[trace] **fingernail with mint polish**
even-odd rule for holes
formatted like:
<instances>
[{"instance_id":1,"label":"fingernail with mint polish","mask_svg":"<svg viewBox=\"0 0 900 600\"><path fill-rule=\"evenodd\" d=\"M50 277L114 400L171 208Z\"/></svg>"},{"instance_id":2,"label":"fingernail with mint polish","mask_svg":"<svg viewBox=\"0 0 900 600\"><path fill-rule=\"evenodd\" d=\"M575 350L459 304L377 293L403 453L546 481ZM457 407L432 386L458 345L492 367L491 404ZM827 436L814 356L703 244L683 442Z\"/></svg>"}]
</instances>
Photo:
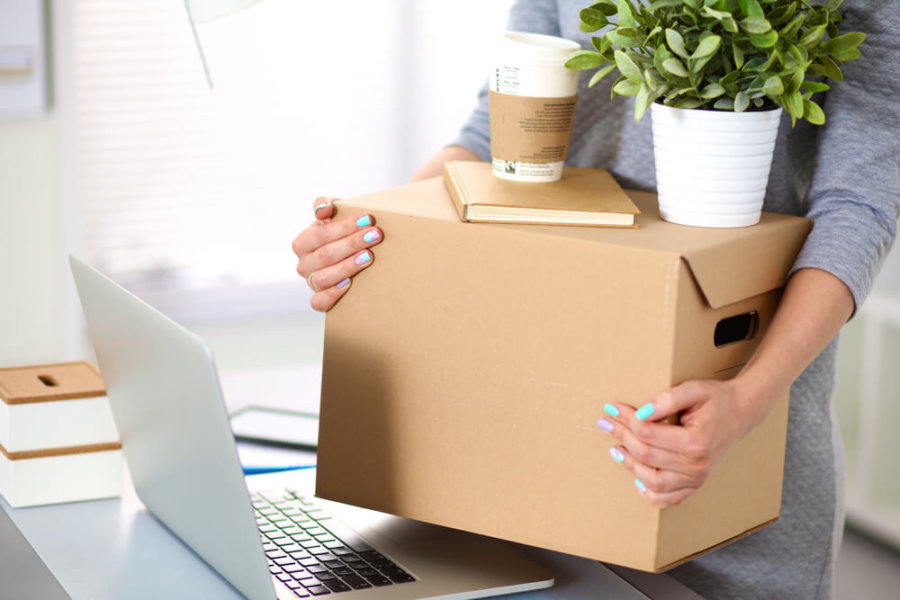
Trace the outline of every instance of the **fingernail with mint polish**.
<instances>
[{"instance_id":1,"label":"fingernail with mint polish","mask_svg":"<svg viewBox=\"0 0 900 600\"><path fill-rule=\"evenodd\" d=\"M624 462L624 453L618 448L614 447L609 450L610 456L616 461L620 463Z\"/></svg>"},{"instance_id":2,"label":"fingernail with mint polish","mask_svg":"<svg viewBox=\"0 0 900 600\"><path fill-rule=\"evenodd\" d=\"M357 219L356 224L359 227L364 227L372 225L371 219L369 215L365 215Z\"/></svg>"},{"instance_id":3,"label":"fingernail with mint polish","mask_svg":"<svg viewBox=\"0 0 900 600\"><path fill-rule=\"evenodd\" d=\"M641 407L636 411L635 416L638 420L644 420L651 416L654 412L654 407L652 403L647 403Z\"/></svg>"},{"instance_id":4,"label":"fingernail with mint polish","mask_svg":"<svg viewBox=\"0 0 900 600\"><path fill-rule=\"evenodd\" d=\"M317 214L319 210L320 210L327 207L329 203L325 202L327 203L322 203L317 205L314 209L314 213Z\"/></svg>"},{"instance_id":5,"label":"fingernail with mint polish","mask_svg":"<svg viewBox=\"0 0 900 600\"><path fill-rule=\"evenodd\" d=\"M597 426L604 431L608 433L612 432L614 427L612 422L604 418L602 418L597 421Z\"/></svg>"},{"instance_id":6,"label":"fingernail with mint polish","mask_svg":"<svg viewBox=\"0 0 900 600\"><path fill-rule=\"evenodd\" d=\"M371 261L371 255L367 250L356 257L355 262L358 265L362 265L370 261Z\"/></svg>"},{"instance_id":7,"label":"fingernail with mint polish","mask_svg":"<svg viewBox=\"0 0 900 600\"><path fill-rule=\"evenodd\" d=\"M366 233L363 237L364 241L368 243L371 243L378 240L380 237L378 230L372 229Z\"/></svg>"},{"instance_id":8,"label":"fingernail with mint polish","mask_svg":"<svg viewBox=\"0 0 900 600\"><path fill-rule=\"evenodd\" d=\"M609 403L606 403L603 408L604 412L611 416L615 417L619 417L619 410L613 405Z\"/></svg>"},{"instance_id":9,"label":"fingernail with mint polish","mask_svg":"<svg viewBox=\"0 0 900 600\"><path fill-rule=\"evenodd\" d=\"M635 479L634 484L640 493L644 494L647 490L646 486L641 480L637 479Z\"/></svg>"},{"instance_id":10,"label":"fingernail with mint polish","mask_svg":"<svg viewBox=\"0 0 900 600\"><path fill-rule=\"evenodd\" d=\"M345 278L345 279L336 284L336 287L340 289L346 287L350 282L350 278Z\"/></svg>"}]
</instances>

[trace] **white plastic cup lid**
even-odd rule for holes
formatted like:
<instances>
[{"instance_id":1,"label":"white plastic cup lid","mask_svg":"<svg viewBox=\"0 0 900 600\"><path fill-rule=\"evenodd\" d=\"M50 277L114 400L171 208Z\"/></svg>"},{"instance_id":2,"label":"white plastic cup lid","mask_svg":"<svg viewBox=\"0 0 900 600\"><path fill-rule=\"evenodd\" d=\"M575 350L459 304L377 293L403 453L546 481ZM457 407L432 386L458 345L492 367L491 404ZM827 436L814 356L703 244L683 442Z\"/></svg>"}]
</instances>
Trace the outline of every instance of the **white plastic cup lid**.
<instances>
[{"instance_id":1,"label":"white plastic cup lid","mask_svg":"<svg viewBox=\"0 0 900 600\"><path fill-rule=\"evenodd\" d=\"M528 64L536 66L563 66L574 51L581 49L580 45L576 42L559 37L542 34L512 31L507 31L504 35L499 47L499 58L521 64Z\"/></svg>"}]
</instances>

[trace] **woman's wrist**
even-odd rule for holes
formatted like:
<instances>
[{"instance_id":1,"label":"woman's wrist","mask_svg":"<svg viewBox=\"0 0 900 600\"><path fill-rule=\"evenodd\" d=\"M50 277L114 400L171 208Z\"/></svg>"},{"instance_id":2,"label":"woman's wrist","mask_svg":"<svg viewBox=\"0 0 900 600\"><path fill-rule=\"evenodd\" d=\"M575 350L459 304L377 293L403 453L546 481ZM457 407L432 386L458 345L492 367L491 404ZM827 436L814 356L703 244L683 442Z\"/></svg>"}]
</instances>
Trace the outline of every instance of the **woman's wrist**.
<instances>
[{"instance_id":1,"label":"woman's wrist","mask_svg":"<svg viewBox=\"0 0 900 600\"><path fill-rule=\"evenodd\" d=\"M766 372L763 368L747 368L727 383L732 389L732 396L744 428L743 435L747 434L763 422L768 416L782 397L789 391L791 383L783 383L776 373Z\"/></svg>"}]
</instances>

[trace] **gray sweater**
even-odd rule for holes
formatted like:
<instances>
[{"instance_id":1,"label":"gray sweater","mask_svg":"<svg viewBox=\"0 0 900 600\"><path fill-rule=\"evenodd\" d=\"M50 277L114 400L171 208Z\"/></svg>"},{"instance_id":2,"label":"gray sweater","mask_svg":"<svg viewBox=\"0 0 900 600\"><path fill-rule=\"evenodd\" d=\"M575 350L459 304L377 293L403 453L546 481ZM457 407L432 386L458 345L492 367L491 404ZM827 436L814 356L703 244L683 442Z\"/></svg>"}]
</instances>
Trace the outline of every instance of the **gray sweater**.
<instances>
[{"instance_id":1,"label":"gray sweater","mask_svg":"<svg viewBox=\"0 0 900 600\"><path fill-rule=\"evenodd\" d=\"M810 217L815 225L793 268L815 267L833 273L849 287L858 307L867 295L884 258L894 240L900 204L900 44L900 3L890 0L847 0L843 6L842 32L863 31L868 36L861 48L864 58L844 65L845 82L835 83L821 100L828 121L820 128L801 121L793 129L786 114L780 128L764 209ZM781 520L757 533L675 569L670 574L708 598L742 598L805 599L830 597L832 570L843 524L843 455L831 404L835 372L836 339L817 357L792 386ZM610 76L590 90L585 86L590 75L583 75L567 165L608 168L625 188L654 190L656 186L649 115L636 124L630 99L609 99ZM590 35L580 31L578 14L591 0L518 0L511 11L508 29L550 34L572 39L590 49ZM490 159L489 124L485 89L481 90L477 107L455 143L470 148L484 160Z\"/></svg>"}]
</instances>

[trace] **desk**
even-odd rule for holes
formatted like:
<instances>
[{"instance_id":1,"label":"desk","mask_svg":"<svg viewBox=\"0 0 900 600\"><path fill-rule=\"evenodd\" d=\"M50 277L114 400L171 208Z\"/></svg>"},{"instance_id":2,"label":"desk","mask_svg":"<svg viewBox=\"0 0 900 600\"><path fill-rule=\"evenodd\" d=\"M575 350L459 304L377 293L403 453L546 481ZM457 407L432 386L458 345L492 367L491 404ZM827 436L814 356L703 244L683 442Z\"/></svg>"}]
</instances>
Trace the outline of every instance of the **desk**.
<instances>
[{"instance_id":1,"label":"desk","mask_svg":"<svg viewBox=\"0 0 900 600\"><path fill-rule=\"evenodd\" d=\"M137 497L126 473L122 498L29 508L12 509L0 498L0 505L31 544L73 600L192 599L240 600L242 596L148 512ZM539 549L523 549L553 571L557 583L552 589L507 596L510 600L531 600L636 599L647 597L625 580L623 576L641 589L668 600L695 600L700 597L665 575L651 575L623 570L616 573L598 562ZM298 399L297 390L317 390L318 369L303 369L286 372L247 373L223 376L222 381L230 411L263 398L267 404L282 404L298 410L318 410L317 401L307 395Z\"/></svg>"}]
</instances>

